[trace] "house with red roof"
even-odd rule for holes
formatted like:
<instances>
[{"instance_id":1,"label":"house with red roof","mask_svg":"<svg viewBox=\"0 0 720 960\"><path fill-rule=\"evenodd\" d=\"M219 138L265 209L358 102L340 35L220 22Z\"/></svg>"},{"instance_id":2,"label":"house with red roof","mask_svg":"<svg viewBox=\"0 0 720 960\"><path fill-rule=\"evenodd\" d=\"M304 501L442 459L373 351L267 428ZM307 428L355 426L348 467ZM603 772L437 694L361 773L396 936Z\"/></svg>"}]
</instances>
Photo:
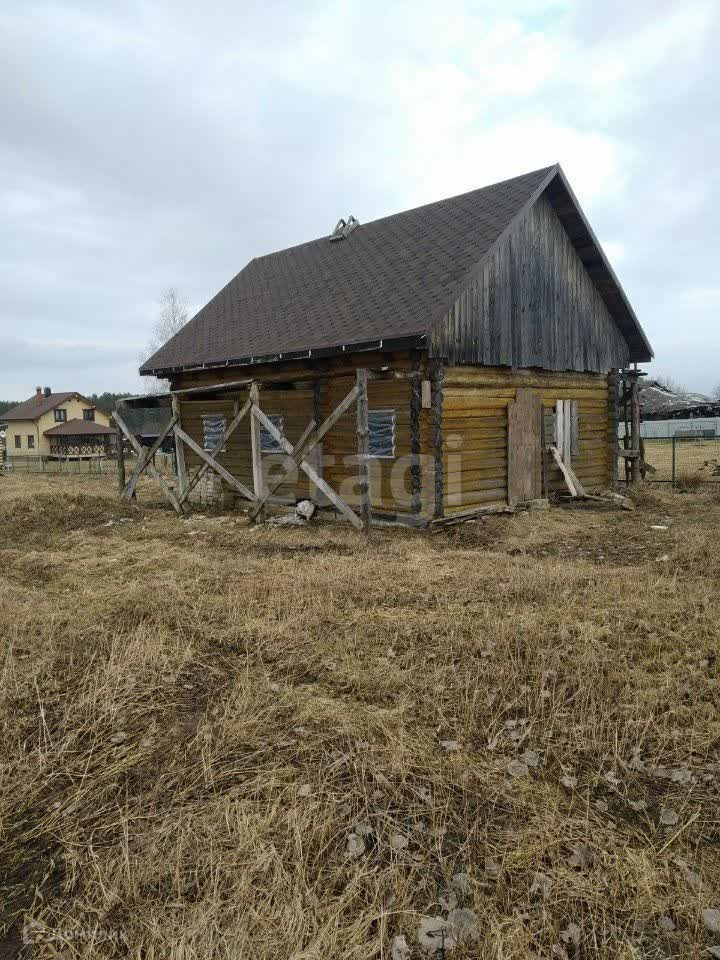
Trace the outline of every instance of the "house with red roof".
<instances>
[{"instance_id":1,"label":"house with red roof","mask_svg":"<svg viewBox=\"0 0 720 960\"><path fill-rule=\"evenodd\" d=\"M92 458L107 455L115 432L110 426L108 415L98 408L88 399L76 391L52 392L51 387L38 387L32 397L3 414L1 420L7 426L5 439L8 463L12 463L13 458L76 459Z\"/></svg>"}]
</instances>

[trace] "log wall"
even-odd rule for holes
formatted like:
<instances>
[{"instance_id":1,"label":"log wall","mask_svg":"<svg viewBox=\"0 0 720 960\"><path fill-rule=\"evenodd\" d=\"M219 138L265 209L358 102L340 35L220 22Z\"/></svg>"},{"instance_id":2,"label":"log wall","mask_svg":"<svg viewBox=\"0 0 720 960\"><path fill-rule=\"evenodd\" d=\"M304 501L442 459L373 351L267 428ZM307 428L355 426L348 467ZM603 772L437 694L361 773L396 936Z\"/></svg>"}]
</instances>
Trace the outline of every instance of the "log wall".
<instances>
[{"instance_id":1,"label":"log wall","mask_svg":"<svg viewBox=\"0 0 720 960\"><path fill-rule=\"evenodd\" d=\"M359 367L384 368L409 373L419 365L408 354L396 356L359 353L324 366L319 372L332 371L332 375L313 380L313 371L300 363L252 368L260 383L260 407L267 415L282 414L285 437L294 444L313 417L319 424L333 411L355 384L355 372ZM433 427L431 410L419 410L420 500L414 504L412 497L411 383L409 379L383 381L371 380L368 385L369 410L395 410L395 456L391 458L371 458L371 502L374 511L406 514L431 512L433 507L432 457L423 455L432 448ZM336 423L322 441L322 476L355 510L359 507L356 413L354 404ZM221 415L229 423L237 407L248 398L248 390L244 388L212 400L179 398L183 428L199 443L203 442L203 415ZM253 489L249 418L242 422L230 439L226 451L217 458L235 477ZM295 471L278 489L275 499L293 502L302 497L311 497L322 504L324 500L302 471ZM173 381L173 389L239 380L247 373L241 367L222 371L196 372ZM283 454L262 454L263 474L267 480L280 475ZM288 378L304 377L293 386L262 384L262 377L276 377L287 372ZM186 450L187 467L194 470L201 461L192 451ZM309 458L317 468L317 458L314 453Z\"/></svg>"},{"instance_id":2,"label":"log wall","mask_svg":"<svg viewBox=\"0 0 720 960\"><path fill-rule=\"evenodd\" d=\"M436 516L438 489L441 497L440 516L484 505L504 505L508 498L508 408L520 386L539 391L544 410L552 413L559 398L578 401L578 451L571 465L587 490L605 487L612 479L613 403L607 375L552 372L463 365L443 367L442 405L419 409L420 495L412 502L412 382L408 379L368 382L369 410L390 409L396 411L395 458L371 460L371 496L373 511L414 515L426 520ZM294 444L312 418L324 420L354 386L357 366L386 367L407 373L420 367L423 378L432 378L429 364L406 355L391 359L360 354L342 359L334 376L300 381L294 387L261 385L260 406L268 414L282 414L285 436ZM323 439L323 477L355 510L359 505L355 409L354 404ZM246 400L249 392L245 389L214 400L184 399L180 401L183 427L199 443L203 443L203 415L221 414L229 423L238 405ZM233 435L219 461L248 487L253 487L249 423L247 418ZM295 472L277 491L276 498L290 502L308 496L323 502L303 472ZM548 456L545 460L547 493L565 489L558 469ZM216 371L185 378L172 385L178 388L220 382ZM267 480L280 473L282 454L262 454L263 473ZM199 459L189 450L185 451L189 470L197 467ZM227 371L227 381L243 376L237 369ZM436 479L434 463L441 462L442 472ZM300 366L287 375L307 374ZM269 368L272 376L279 374L277 366ZM439 444L436 462L436 438Z\"/></svg>"},{"instance_id":3,"label":"log wall","mask_svg":"<svg viewBox=\"0 0 720 960\"><path fill-rule=\"evenodd\" d=\"M442 429L444 512L448 514L482 505L502 505L508 500L507 448L508 406L514 399L518 387L527 387L539 391L544 411L553 412L558 399L573 399L578 401L578 453L571 463L579 479L590 490L605 486L611 481L610 402L607 376L587 374L561 374L542 371L513 371L503 368L461 366L445 368ZM559 469L546 459L548 493L565 489Z\"/></svg>"}]
</instances>

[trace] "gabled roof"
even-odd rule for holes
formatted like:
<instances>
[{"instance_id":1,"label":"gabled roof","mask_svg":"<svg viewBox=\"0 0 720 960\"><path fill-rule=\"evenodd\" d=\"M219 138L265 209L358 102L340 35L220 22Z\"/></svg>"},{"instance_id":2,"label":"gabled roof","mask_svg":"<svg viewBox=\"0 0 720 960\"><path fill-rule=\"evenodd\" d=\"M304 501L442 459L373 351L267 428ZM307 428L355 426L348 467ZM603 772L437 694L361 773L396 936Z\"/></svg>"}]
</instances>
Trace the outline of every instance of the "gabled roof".
<instances>
[{"instance_id":1,"label":"gabled roof","mask_svg":"<svg viewBox=\"0 0 720 960\"><path fill-rule=\"evenodd\" d=\"M3 422L26 420L35 420L74 397L78 398L93 406L89 400L75 391L67 392L52 393L47 397L43 395L40 397L34 396L6 412L2 417Z\"/></svg>"},{"instance_id":2,"label":"gabled roof","mask_svg":"<svg viewBox=\"0 0 720 960\"><path fill-rule=\"evenodd\" d=\"M343 241L330 242L328 236L253 260L142 367L140 373L160 375L187 369L262 362L269 360L328 355L352 349L419 343L434 323L438 322L461 291L468 278L519 216L552 184L554 205L598 288L629 343L633 359L648 359L653 354L632 310L558 164L458 196L357 226Z\"/></svg>"},{"instance_id":3,"label":"gabled roof","mask_svg":"<svg viewBox=\"0 0 720 960\"><path fill-rule=\"evenodd\" d=\"M74 418L70 420L57 425L43 432L43 436L48 436L69 435L73 436L84 435L96 435L115 434L114 429L95 422L77 418Z\"/></svg>"}]
</instances>

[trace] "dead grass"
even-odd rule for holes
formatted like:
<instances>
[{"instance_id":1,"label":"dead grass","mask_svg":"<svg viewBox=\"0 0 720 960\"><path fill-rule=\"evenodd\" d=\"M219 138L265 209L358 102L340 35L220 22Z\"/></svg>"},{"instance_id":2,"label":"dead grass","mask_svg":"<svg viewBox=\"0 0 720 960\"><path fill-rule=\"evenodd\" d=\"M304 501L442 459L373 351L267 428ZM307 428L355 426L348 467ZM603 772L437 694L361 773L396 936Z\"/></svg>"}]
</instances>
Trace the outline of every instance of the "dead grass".
<instances>
[{"instance_id":1,"label":"dead grass","mask_svg":"<svg viewBox=\"0 0 720 960\"><path fill-rule=\"evenodd\" d=\"M719 939L702 927L702 909L717 906L720 887L718 661L720 504L699 494L646 493L635 514L563 509L487 520L434 535L376 531L369 542L345 528L254 529L238 516L179 519L148 498L135 513L119 507L108 480L18 477L1 481L0 824L0 919L8 932L31 920L63 933L64 943L35 944L33 957L77 957L385 959L395 936L404 934L416 958L420 918L449 916L454 874L468 874L457 903L473 910L479 922L449 957L696 957Z\"/></svg>"}]
</instances>

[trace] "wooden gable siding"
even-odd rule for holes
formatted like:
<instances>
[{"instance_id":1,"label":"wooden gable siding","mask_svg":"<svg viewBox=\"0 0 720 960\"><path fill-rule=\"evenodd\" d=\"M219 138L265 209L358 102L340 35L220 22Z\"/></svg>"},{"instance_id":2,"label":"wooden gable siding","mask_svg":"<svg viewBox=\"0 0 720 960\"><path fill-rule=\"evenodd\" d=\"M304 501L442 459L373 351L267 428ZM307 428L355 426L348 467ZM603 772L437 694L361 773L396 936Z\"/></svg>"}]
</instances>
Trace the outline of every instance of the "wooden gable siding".
<instances>
[{"instance_id":1,"label":"wooden gable siding","mask_svg":"<svg viewBox=\"0 0 720 960\"><path fill-rule=\"evenodd\" d=\"M548 197L544 194L511 228L490 254L443 320L429 333L429 354L453 364L466 363L566 371L606 373L629 363L629 348L572 244Z\"/></svg>"},{"instance_id":2,"label":"wooden gable siding","mask_svg":"<svg viewBox=\"0 0 720 960\"><path fill-rule=\"evenodd\" d=\"M506 368L457 367L446 367L442 417L442 451L444 511L446 515L484 505L502 505L508 502L508 409L520 387L538 390L544 410L552 412L558 399L572 399L578 401L578 452L572 461L572 466L581 482L590 490L607 486L612 476L612 450L616 442L610 433L612 401L607 377L598 375L559 374L541 371L511 371ZM565 490L560 470L546 458L547 493Z\"/></svg>"}]
</instances>

